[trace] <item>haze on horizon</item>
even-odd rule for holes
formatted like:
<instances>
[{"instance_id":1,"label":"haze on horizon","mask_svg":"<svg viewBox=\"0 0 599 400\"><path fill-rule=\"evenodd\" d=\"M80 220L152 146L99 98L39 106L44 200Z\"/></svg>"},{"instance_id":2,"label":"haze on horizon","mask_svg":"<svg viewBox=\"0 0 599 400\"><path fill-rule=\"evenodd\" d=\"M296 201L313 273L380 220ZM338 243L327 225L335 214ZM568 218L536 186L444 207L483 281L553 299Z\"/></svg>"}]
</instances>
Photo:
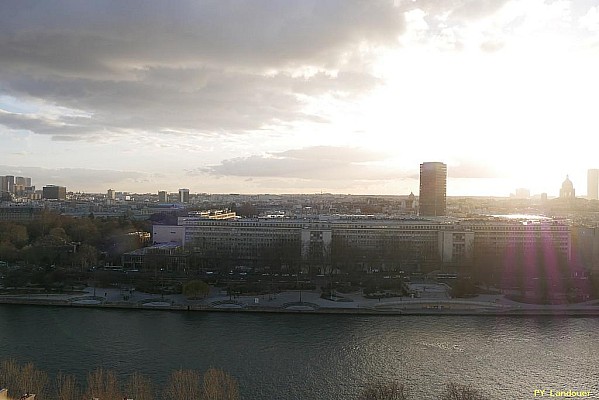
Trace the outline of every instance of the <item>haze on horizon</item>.
<instances>
[{"instance_id":1,"label":"haze on horizon","mask_svg":"<svg viewBox=\"0 0 599 400\"><path fill-rule=\"evenodd\" d=\"M224 193L293 193L418 194L418 165L424 161L443 161L449 165L448 195L507 195L519 187L555 195L567 173L580 194L586 194L586 169L599 167L596 157L596 95L599 91L599 6L596 1L422 0L368 1L328 0L277 1L181 1L171 4L160 1L13 1L0 2L0 174L31 176L35 185L61 184L74 191L103 192L108 188L134 192L174 191L185 186L193 192Z\"/></svg>"}]
</instances>

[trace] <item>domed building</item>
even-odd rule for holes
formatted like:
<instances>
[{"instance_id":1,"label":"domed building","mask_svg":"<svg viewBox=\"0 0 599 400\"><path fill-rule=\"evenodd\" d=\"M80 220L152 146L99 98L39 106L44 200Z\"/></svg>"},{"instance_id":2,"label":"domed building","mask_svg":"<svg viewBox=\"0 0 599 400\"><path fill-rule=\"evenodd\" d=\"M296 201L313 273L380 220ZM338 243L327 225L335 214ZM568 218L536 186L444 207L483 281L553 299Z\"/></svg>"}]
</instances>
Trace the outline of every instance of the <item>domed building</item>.
<instances>
[{"instance_id":1,"label":"domed building","mask_svg":"<svg viewBox=\"0 0 599 400\"><path fill-rule=\"evenodd\" d=\"M573 184L569 178L567 174L566 178L562 184L562 186L560 190L560 199L564 199L568 200L575 199L575 190Z\"/></svg>"}]
</instances>

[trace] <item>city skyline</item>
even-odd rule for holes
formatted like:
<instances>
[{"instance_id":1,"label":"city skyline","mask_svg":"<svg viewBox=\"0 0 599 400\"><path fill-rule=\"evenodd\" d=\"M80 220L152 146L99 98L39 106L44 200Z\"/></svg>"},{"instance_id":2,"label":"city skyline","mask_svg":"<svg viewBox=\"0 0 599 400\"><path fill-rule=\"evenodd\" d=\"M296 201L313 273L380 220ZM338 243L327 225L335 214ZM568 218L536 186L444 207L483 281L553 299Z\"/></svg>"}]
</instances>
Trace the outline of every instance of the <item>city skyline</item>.
<instances>
[{"instance_id":1,"label":"city skyline","mask_svg":"<svg viewBox=\"0 0 599 400\"><path fill-rule=\"evenodd\" d=\"M42 186L69 186L68 193L79 193L102 194L107 192L112 193L107 196L112 197L115 193L136 194L157 194L161 202L167 201L163 197L169 194L177 194L179 199L181 196L181 192L186 191L187 195L192 194L204 194L208 193L219 194L218 192L210 192L199 190L181 189L163 190L154 188L149 190L141 191L130 190L127 188L121 188L116 190L112 188L101 188L97 190L80 190L72 187L72 182L58 176L51 176L51 183L43 183L44 178L42 174L42 183L38 187L37 192L41 193ZM318 192L286 192L282 191L276 192L242 192L238 191L224 192L220 192L220 194L235 193L252 195L265 194L281 194L285 195L302 194L312 194L325 193L343 195L380 195L387 196L391 195L402 196L407 196L415 193L418 198L422 189L421 183L422 173L422 163L420 166L420 175L418 178L418 186L416 190L412 190L408 193L350 193L326 191L322 190ZM454 195L446 194L447 197L492 197L541 198L545 196L552 198L562 197L561 193L563 189L563 181L561 188L557 190L555 194L551 191L547 192L537 193L532 192L527 188L516 188L513 192L496 195L481 195L477 194L465 195ZM597 169L587 169L586 194L579 194L573 197L596 200L595 194L597 183L591 178L591 174L597 175ZM32 177L25 178L18 176L4 175L0 175L2 180L1 191L13 193L13 190L8 190L8 182L4 178L23 179L27 179L31 183ZM444 164L446 181L448 181L447 165L441 162L424 162L424 164ZM35 185L25 188L32 189L36 189ZM171 187L178 187L176 183L172 183ZM447 193L447 183L444 191ZM569 175L566 175L566 179L569 180ZM55 185L57 181L61 185ZM575 191L577 186L573 184Z\"/></svg>"},{"instance_id":2,"label":"city skyline","mask_svg":"<svg viewBox=\"0 0 599 400\"><path fill-rule=\"evenodd\" d=\"M62 185L73 191L104 193L108 189L136 192L176 191L184 186L194 193L335 193L400 195L418 192L418 165L425 159L447 163L447 196L507 196L517 188L557 196L564 176L569 175L578 193L586 193L587 170L596 168L593 146L585 145L596 129L593 96L597 91L599 8L593 1L556 1L438 2L397 0L374 2L333 1L275 2L180 2L173 8L158 2L5 2L0 5L0 166L5 175L31 176L36 183Z\"/></svg>"}]
</instances>

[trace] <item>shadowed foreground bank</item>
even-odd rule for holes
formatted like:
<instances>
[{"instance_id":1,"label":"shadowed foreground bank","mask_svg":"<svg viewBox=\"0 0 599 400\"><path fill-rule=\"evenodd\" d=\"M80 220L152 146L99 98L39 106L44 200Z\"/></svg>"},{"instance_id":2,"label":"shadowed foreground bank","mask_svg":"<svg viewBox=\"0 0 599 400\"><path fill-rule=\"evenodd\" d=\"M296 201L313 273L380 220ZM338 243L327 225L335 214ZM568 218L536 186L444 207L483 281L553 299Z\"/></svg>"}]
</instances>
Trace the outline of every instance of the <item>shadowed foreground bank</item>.
<instances>
[{"instance_id":1,"label":"shadowed foreground bank","mask_svg":"<svg viewBox=\"0 0 599 400\"><path fill-rule=\"evenodd\" d=\"M135 372L124 382L120 382L114 371L98 369L88 374L86 385L82 387L74 376L59 373L55 380L51 380L46 372L39 370L31 363L20 365L15 360L8 360L0 363L0 388L8 388L8 393L14 396L8 399L18 399L22 393L32 393L36 394L35 400L79 400L84 399L117 400L125 399L146 400L160 399L169 400L194 399L203 400L236 400L240 398L238 385L236 380L224 371L212 368L202 374L198 371L190 370L179 370L172 372L165 387L156 387L149 378Z\"/></svg>"},{"instance_id":2,"label":"shadowed foreground bank","mask_svg":"<svg viewBox=\"0 0 599 400\"><path fill-rule=\"evenodd\" d=\"M161 399L166 400L236 400L240 399L239 388L236 380L223 370L210 368L202 375L198 370L177 370L172 372L165 387L161 388L156 387L149 378L135 372L124 382L120 382L114 371L98 369L88 374L86 385L82 387L74 376L61 373L52 381L46 372L39 370L31 363L20 365L14 359L0 362L0 388L5 388L15 396L7 399L18 399L22 393L34 393L36 400L79 400L83 399L116 400L124 399L139 400ZM396 382L380 382L367 385L359 396L358 400L415 400L419 397L411 395L409 390L403 384ZM472 387L449 382L440 400L489 400L478 391Z\"/></svg>"}]
</instances>

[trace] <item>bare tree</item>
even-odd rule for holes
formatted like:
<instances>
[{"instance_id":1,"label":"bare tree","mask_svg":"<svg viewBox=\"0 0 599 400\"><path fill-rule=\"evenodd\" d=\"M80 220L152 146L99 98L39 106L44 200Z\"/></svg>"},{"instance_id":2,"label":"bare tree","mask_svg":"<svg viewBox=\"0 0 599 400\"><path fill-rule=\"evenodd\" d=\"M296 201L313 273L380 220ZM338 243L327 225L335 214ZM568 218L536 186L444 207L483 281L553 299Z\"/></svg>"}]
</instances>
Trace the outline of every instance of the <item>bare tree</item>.
<instances>
[{"instance_id":1,"label":"bare tree","mask_svg":"<svg viewBox=\"0 0 599 400\"><path fill-rule=\"evenodd\" d=\"M166 400L178 400L183 399L196 400L200 400L202 396L201 375L198 371L180 369L172 373L164 390L163 397Z\"/></svg>"},{"instance_id":2,"label":"bare tree","mask_svg":"<svg viewBox=\"0 0 599 400\"><path fill-rule=\"evenodd\" d=\"M451 382L446 385L446 391L441 400L488 400L488 398L483 396L481 392L474 388L469 385L464 385Z\"/></svg>"},{"instance_id":3,"label":"bare tree","mask_svg":"<svg viewBox=\"0 0 599 400\"><path fill-rule=\"evenodd\" d=\"M71 375L66 375L60 372L57 377L55 382L56 388L56 400L79 400L81 397L81 390L75 378Z\"/></svg>"},{"instance_id":4,"label":"bare tree","mask_svg":"<svg viewBox=\"0 0 599 400\"><path fill-rule=\"evenodd\" d=\"M27 393L34 393L39 400L43 399L49 380L46 373L35 368L32 363L28 363L21 367L16 361L11 359L0 363L0 382L4 383L9 392L20 394Z\"/></svg>"},{"instance_id":5,"label":"bare tree","mask_svg":"<svg viewBox=\"0 0 599 400\"><path fill-rule=\"evenodd\" d=\"M409 398L407 389L404 384L396 382L381 382L377 383L374 383L367 385L358 400L408 400Z\"/></svg>"},{"instance_id":6,"label":"bare tree","mask_svg":"<svg viewBox=\"0 0 599 400\"><path fill-rule=\"evenodd\" d=\"M203 400L237 400L240 398L238 384L235 379L221 369L210 368L204 375L204 395Z\"/></svg>"},{"instance_id":7,"label":"bare tree","mask_svg":"<svg viewBox=\"0 0 599 400\"><path fill-rule=\"evenodd\" d=\"M107 370L109 371L100 368L91 373L88 374L88 384L85 396L86 398L113 399L118 399L123 397L116 375L113 371Z\"/></svg>"},{"instance_id":8,"label":"bare tree","mask_svg":"<svg viewBox=\"0 0 599 400\"><path fill-rule=\"evenodd\" d=\"M136 400L151 400L155 398L154 393L154 389L151 380L145 376L136 372L135 372L129 378L125 387L125 393L127 397Z\"/></svg>"}]
</instances>

